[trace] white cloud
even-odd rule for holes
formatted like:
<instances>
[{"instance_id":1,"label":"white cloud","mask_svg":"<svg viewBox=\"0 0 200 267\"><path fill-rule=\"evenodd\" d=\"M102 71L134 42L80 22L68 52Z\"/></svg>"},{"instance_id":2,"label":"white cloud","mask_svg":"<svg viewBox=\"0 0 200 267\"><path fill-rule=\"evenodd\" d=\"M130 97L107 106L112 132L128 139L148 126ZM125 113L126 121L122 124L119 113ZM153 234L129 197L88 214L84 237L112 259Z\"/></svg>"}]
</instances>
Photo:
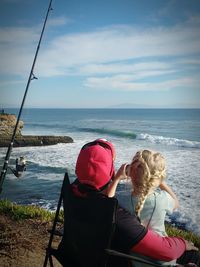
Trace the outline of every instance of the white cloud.
<instances>
[{"instance_id":1,"label":"white cloud","mask_svg":"<svg viewBox=\"0 0 200 267\"><path fill-rule=\"evenodd\" d=\"M0 28L0 74L5 74L18 75L24 78L30 70L36 50L39 40L40 35L41 33L42 25L37 25L34 27L4 27ZM71 21L67 18L63 16L48 20L48 26L54 26L65 25ZM59 67L53 68L52 72L50 67L47 72L48 77L50 75L56 76L57 75L61 75L60 71L58 71ZM40 49L40 53L44 44L44 43L42 43Z\"/></svg>"},{"instance_id":2,"label":"white cloud","mask_svg":"<svg viewBox=\"0 0 200 267\"><path fill-rule=\"evenodd\" d=\"M79 71L83 74L89 75L94 74L106 74L125 73L136 73L138 74L145 71L154 74L152 73L157 73L164 74L173 71L172 68L171 64L163 62L153 61L149 62L131 64L129 63L125 63L105 64L88 64L80 67Z\"/></svg>"},{"instance_id":3,"label":"white cloud","mask_svg":"<svg viewBox=\"0 0 200 267\"><path fill-rule=\"evenodd\" d=\"M5 27L0 29L0 59L1 57L0 66L0 73L5 74L18 75L23 77L27 74L27 70L29 70L31 65L36 48L37 42L39 39L39 28L37 27L26 28L26 27Z\"/></svg>"},{"instance_id":4,"label":"white cloud","mask_svg":"<svg viewBox=\"0 0 200 267\"><path fill-rule=\"evenodd\" d=\"M21 45L26 45L30 44L36 40L39 36L38 28L34 28L18 27L11 27L13 28L7 27L3 27L5 28L0 28L0 44L4 44L5 43L13 46L13 47L20 44ZM5 49L6 51L6 46Z\"/></svg>"},{"instance_id":5,"label":"white cloud","mask_svg":"<svg viewBox=\"0 0 200 267\"><path fill-rule=\"evenodd\" d=\"M189 57L191 58L188 58L184 59L186 58L183 59L178 61L178 63L183 64L189 65L193 65L194 67L200 65L200 58L196 57L197 58Z\"/></svg>"},{"instance_id":6,"label":"white cloud","mask_svg":"<svg viewBox=\"0 0 200 267\"><path fill-rule=\"evenodd\" d=\"M0 81L0 88L4 88L3 89L8 86L10 87L11 86L18 84L25 84L26 81L22 80L18 81L20 80L14 80L10 81Z\"/></svg>"},{"instance_id":7,"label":"white cloud","mask_svg":"<svg viewBox=\"0 0 200 267\"><path fill-rule=\"evenodd\" d=\"M200 45L199 18L196 17L181 25L177 25L169 28L165 27L145 28L145 29L129 26L118 25L101 29L97 31L71 34L63 34L62 36L56 37L50 42L44 42L37 61L36 68L36 72L43 76L76 75L83 75L88 76L85 85L98 88L114 88L126 90L146 90L150 90L167 89L172 88L172 84L178 86L185 86L189 80L191 84L197 83L195 79L186 79L177 78L177 83L175 79L158 83L154 83L150 82L146 83L136 82L137 79L166 75L181 70L176 68L176 59L178 64L187 57L188 64L192 65L194 68L198 68L199 59L195 59L193 55L200 55ZM16 28L4 28L0 29L0 72L3 74L12 74L24 76L24 72L28 70L34 56L39 36L40 31L38 27L32 28ZM66 17L60 17L50 21L51 25L63 25L68 22ZM164 60L169 57L174 59L172 63ZM91 76L106 75L108 77L92 77ZM158 61L155 60L160 57L163 58Z\"/></svg>"},{"instance_id":8,"label":"white cloud","mask_svg":"<svg viewBox=\"0 0 200 267\"><path fill-rule=\"evenodd\" d=\"M178 87L183 88L191 87L192 86L198 88L200 80L198 77L196 80L186 77L177 79L157 82L136 82L131 75L116 75L116 76L100 78L101 77L92 77L88 78L85 84L86 87L90 87L94 90L98 89L111 90L135 91L157 91L170 90Z\"/></svg>"},{"instance_id":9,"label":"white cloud","mask_svg":"<svg viewBox=\"0 0 200 267\"><path fill-rule=\"evenodd\" d=\"M71 19L64 16L61 16L59 17L53 18L55 19L50 18L47 23L48 26L60 26L68 24L74 21L72 20Z\"/></svg>"},{"instance_id":10,"label":"white cloud","mask_svg":"<svg viewBox=\"0 0 200 267\"><path fill-rule=\"evenodd\" d=\"M77 68L77 70L84 71L84 65L90 64L94 67L96 65L124 61L132 59L136 60L140 58L157 57L164 57L183 56L200 53L200 40L199 27L187 25L183 24L169 29L165 27L145 29L143 30L128 26L117 26L90 33L71 34L61 36L53 40L51 44L40 57L40 65L41 71L45 69L45 75L48 75L48 68L51 68L51 76L53 68L55 71L57 68L65 70L68 68ZM131 66L127 66L128 69Z\"/></svg>"}]
</instances>

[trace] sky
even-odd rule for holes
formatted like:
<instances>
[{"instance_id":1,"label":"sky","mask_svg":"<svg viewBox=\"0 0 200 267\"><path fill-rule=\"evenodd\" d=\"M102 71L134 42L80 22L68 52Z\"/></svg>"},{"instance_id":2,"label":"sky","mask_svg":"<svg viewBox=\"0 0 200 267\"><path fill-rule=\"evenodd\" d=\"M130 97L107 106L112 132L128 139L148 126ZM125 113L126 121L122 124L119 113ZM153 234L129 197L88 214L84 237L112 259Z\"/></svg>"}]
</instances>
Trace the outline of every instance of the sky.
<instances>
[{"instance_id":1,"label":"sky","mask_svg":"<svg viewBox=\"0 0 200 267\"><path fill-rule=\"evenodd\" d=\"M34 70L34 75L38 78L31 81L24 107L35 108L200 108L200 0L73 0L52 0L52 6L44 33ZM0 0L0 108L13 107L20 107L25 90L47 10L50 0Z\"/></svg>"}]
</instances>

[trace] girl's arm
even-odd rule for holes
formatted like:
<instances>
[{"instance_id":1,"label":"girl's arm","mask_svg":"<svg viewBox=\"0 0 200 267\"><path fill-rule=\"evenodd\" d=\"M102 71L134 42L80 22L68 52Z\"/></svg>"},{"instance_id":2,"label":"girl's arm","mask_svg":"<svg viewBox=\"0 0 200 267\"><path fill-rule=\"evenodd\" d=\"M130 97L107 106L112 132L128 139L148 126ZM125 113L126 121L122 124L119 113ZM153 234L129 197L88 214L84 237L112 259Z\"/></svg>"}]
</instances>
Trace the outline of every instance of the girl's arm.
<instances>
[{"instance_id":1,"label":"girl's arm","mask_svg":"<svg viewBox=\"0 0 200 267\"><path fill-rule=\"evenodd\" d=\"M159 187L160 187L160 189L165 191L173 198L175 203L174 205L174 209L180 208L178 207L180 206L179 203L178 199L173 191L170 186L165 183L167 182L162 182Z\"/></svg>"},{"instance_id":2,"label":"girl's arm","mask_svg":"<svg viewBox=\"0 0 200 267\"><path fill-rule=\"evenodd\" d=\"M107 190L107 196L110 197L114 197L115 195L117 186L120 180L125 178L126 176L125 169L126 171L126 165L128 164L125 164L121 165L121 166L117 172L112 182L109 186Z\"/></svg>"}]
</instances>

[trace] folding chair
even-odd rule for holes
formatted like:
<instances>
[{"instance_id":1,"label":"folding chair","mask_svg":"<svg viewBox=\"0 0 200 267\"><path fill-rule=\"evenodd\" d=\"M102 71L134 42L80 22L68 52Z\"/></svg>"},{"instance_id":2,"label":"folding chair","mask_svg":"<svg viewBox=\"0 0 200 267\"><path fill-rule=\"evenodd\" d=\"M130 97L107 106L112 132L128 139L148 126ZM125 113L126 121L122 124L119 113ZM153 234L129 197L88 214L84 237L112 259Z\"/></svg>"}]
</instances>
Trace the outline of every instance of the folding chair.
<instances>
[{"instance_id":1,"label":"folding chair","mask_svg":"<svg viewBox=\"0 0 200 267\"><path fill-rule=\"evenodd\" d=\"M113 267L138 266L133 263L137 263L148 264L146 266L162 266L162 265L133 256L116 251L111 249L111 243L115 228L115 218L117 206L117 199L104 197L100 194L90 194L85 198L74 196L69 180L68 174L66 172L63 182L60 196L52 229L47 249L46 250L46 255L43 267L46 267L49 260L50 267L54 267L52 256L56 258L60 262L62 266L71 267ZM63 201L64 215L64 230L61 242L56 249L52 248L53 237L56 232L56 226L60 209L62 203Z\"/></svg>"},{"instance_id":2,"label":"folding chair","mask_svg":"<svg viewBox=\"0 0 200 267\"><path fill-rule=\"evenodd\" d=\"M43 266L46 267L49 259L50 266L53 267L52 255L64 266L70 266L74 267L83 266L91 267L98 266L103 266L103 262L105 262L107 254L104 250L104 248L109 248L115 223L115 210L117 207L117 200L114 198L100 197L100 195L95 198L93 194L86 198L80 198L73 195L69 181L68 175L66 172L64 179L53 225L46 254L45 261ZM52 243L53 237L56 230L56 225L58 220L58 216L62 201L63 201L64 215L64 230L63 237L58 249L52 249ZM92 212L90 208L94 208Z\"/></svg>"}]
</instances>

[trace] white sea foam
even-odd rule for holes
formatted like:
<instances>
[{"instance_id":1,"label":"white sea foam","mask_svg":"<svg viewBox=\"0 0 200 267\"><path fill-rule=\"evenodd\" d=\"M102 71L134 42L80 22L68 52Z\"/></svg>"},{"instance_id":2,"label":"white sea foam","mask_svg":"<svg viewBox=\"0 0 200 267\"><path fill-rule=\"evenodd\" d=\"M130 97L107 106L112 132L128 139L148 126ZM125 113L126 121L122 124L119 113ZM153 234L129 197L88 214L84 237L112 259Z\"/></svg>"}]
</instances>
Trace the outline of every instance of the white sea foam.
<instances>
[{"instance_id":1,"label":"white sea foam","mask_svg":"<svg viewBox=\"0 0 200 267\"><path fill-rule=\"evenodd\" d=\"M153 143L167 145L171 145L181 147L196 148L200 148L200 142L194 141L185 140L174 138L160 136L152 135L146 133L142 133L136 136L138 137L135 137L139 140L148 140L148 141Z\"/></svg>"},{"instance_id":2,"label":"white sea foam","mask_svg":"<svg viewBox=\"0 0 200 267\"><path fill-rule=\"evenodd\" d=\"M176 145L170 146L162 146L163 143L155 142L149 142L148 138L144 138L142 143L134 139L128 139L117 137L112 137L112 141L115 145L117 153L115 164L117 170L123 162L130 162L136 151L143 149L151 149L159 151L163 154L167 162L168 175L166 180L176 193L179 199L181 205L178 213L174 214L176 221L185 224L186 227L194 231L200 235L199 220L200 222L200 200L198 196L200 187L199 175L200 171L200 150L188 146L180 147ZM38 147L30 147L14 148L11 155L12 163L16 157L25 156L28 162L27 171L21 184L35 177L33 184L36 189L37 183L37 179L44 181L44 193L46 184L49 180L49 186L54 181L62 180L67 167L71 178L74 179L75 175L75 166L77 157L80 149L85 143L100 137L93 133L89 134L82 136L77 135L74 143L66 144L60 144L52 146ZM42 206L52 209L55 204L56 206L56 201L46 200L44 196L41 196ZM9 174L8 178L13 184L15 181L15 177ZM1 157L5 156L6 149L0 149ZM128 183L124 190L130 191L130 187ZM169 144L169 140L165 137L164 139L167 145ZM155 139L159 140L159 136L151 136ZM50 194L55 191L49 191ZM16 200L19 200L17 196L16 194ZM53 186L52 188L47 190L53 190ZM59 172L56 170L60 168ZM122 183L126 183L124 180Z\"/></svg>"}]
</instances>

